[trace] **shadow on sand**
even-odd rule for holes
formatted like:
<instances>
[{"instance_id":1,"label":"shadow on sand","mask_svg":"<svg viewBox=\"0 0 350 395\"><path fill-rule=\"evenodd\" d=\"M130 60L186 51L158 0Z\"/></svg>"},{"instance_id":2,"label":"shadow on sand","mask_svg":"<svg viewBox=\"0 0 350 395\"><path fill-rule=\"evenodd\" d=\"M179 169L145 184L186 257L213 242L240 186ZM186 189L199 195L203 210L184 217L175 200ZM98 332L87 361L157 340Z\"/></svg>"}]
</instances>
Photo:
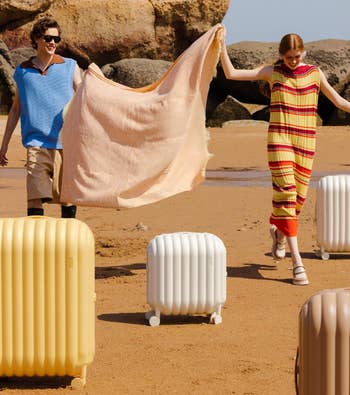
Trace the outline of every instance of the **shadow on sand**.
<instances>
[{"instance_id":1,"label":"shadow on sand","mask_svg":"<svg viewBox=\"0 0 350 395\"><path fill-rule=\"evenodd\" d=\"M138 325L146 325L149 323L145 318L145 312L125 313L118 313L102 314L97 317L99 320L111 322L125 323L129 324ZM161 321L160 325L173 325L196 324L202 324L209 323L209 317L205 315L161 315Z\"/></svg>"},{"instance_id":2,"label":"shadow on sand","mask_svg":"<svg viewBox=\"0 0 350 395\"><path fill-rule=\"evenodd\" d=\"M137 274L132 271L139 270L146 270L146 264L144 263L136 263L134 264L125 265L111 266L104 266L96 267L95 270L95 279L104 279L112 277L115 277L132 276Z\"/></svg>"},{"instance_id":3,"label":"shadow on sand","mask_svg":"<svg viewBox=\"0 0 350 395\"><path fill-rule=\"evenodd\" d=\"M261 271L277 271L277 265L269 265L253 263L246 263L239 267L233 267L231 266L227 267L227 277L236 277L250 279L256 279L260 280L275 281L290 284L292 283L292 280L288 278L288 279L273 278L265 277L261 274Z\"/></svg>"},{"instance_id":4,"label":"shadow on sand","mask_svg":"<svg viewBox=\"0 0 350 395\"><path fill-rule=\"evenodd\" d=\"M35 377L0 377L0 392L4 391L5 394L7 390L14 389L27 390L42 389L40 390L49 389L57 389L70 387L73 377L67 376L57 377L59 376L50 377L46 376L42 377L33 376Z\"/></svg>"}]
</instances>

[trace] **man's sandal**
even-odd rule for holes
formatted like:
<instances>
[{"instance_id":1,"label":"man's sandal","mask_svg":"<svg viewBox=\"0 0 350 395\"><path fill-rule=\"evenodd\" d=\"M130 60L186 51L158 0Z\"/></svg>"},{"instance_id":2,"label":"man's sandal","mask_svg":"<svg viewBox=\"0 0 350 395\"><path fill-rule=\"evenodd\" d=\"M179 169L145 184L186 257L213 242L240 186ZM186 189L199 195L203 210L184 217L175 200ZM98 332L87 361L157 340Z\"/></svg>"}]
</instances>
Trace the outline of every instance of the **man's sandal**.
<instances>
[{"instance_id":1,"label":"man's sandal","mask_svg":"<svg viewBox=\"0 0 350 395\"><path fill-rule=\"evenodd\" d=\"M272 244L272 251L271 249L272 257L276 260L280 260L284 258L285 258L286 252L286 237L282 240L278 240L277 235L277 227L273 224L270 228L270 232L272 239L273 243Z\"/></svg>"},{"instance_id":2,"label":"man's sandal","mask_svg":"<svg viewBox=\"0 0 350 395\"><path fill-rule=\"evenodd\" d=\"M300 265L298 265L293 267L293 279L292 281L294 285L308 285L309 283L309 281L304 266Z\"/></svg>"}]
</instances>

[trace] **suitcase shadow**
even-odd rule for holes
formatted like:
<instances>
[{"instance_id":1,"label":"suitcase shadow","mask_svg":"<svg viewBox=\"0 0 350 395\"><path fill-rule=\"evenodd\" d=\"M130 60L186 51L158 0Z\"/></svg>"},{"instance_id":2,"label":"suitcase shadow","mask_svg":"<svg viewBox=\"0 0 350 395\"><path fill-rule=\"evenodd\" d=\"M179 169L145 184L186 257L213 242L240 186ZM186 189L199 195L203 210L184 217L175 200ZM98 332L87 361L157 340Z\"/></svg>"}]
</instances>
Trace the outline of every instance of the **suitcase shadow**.
<instances>
[{"instance_id":1,"label":"suitcase shadow","mask_svg":"<svg viewBox=\"0 0 350 395\"><path fill-rule=\"evenodd\" d=\"M332 260L349 260L350 258L350 254L348 253L341 253L333 252L335 253L329 252L330 256L328 260L322 262L326 262ZM301 252L300 254L302 258L306 259L322 261L322 259L317 256L316 256L315 252Z\"/></svg>"},{"instance_id":2,"label":"suitcase shadow","mask_svg":"<svg viewBox=\"0 0 350 395\"><path fill-rule=\"evenodd\" d=\"M104 279L112 277L115 277L132 276L137 274L132 271L137 270L146 270L146 264L144 263L137 263L133 264L116 266L103 266L95 267L95 279Z\"/></svg>"},{"instance_id":3,"label":"suitcase shadow","mask_svg":"<svg viewBox=\"0 0 350 395\"><path fill-rule=\"evenodd\" d=\"M102 321L113 322L125 323L137 325L145 325L145 312L134 312L132 313L115 313L101 314L97 316L98 319Z\"/></svg>"},{"instance_id":4,"label":"suitcase shadow","mask_svg":"<svg viewBox=\"0 0 350 395\"><path fill-rule=\"evenodd\" d=\"M70 387L73 377L67 376L61 376L47 377L49 376L39 377L36 376L32 377L0 377L0 392L2 391L20 389L18 390L43 389L57 389Z\"/></svg>"},{"instance_id":5,"label":"suitcase shadow","mask_svg":"<svg viewBox=\"0 0 350 395\"><path fill-rule=\"evenodd\" d=\"M138 325L144 325L148 326L148 322L145 317L145 312L135 312L133 313L119 313L101 314L97 316L98 319L103 321L123 323ZM175 325L194 324L198 324L209 323L209 318L204 315L161 315L161 326L166 325Z\"/></svg>"},{"instance_id":6,"label":"suitcase shadow","mask_svg":"<svg viewBox=\"0 0 350 395\"><path fill-rule=\"evenodd\" d=\"M236 277L250 279L254 279L270 281L275 281L289 284L293 283L291 279L282 279L278 278L264 277L261 273L261 271L277 271L277 265L271 265L252 263L246 263L239 267L233 267L227 266L227 277Z\"/></svg>"}]
</instances>

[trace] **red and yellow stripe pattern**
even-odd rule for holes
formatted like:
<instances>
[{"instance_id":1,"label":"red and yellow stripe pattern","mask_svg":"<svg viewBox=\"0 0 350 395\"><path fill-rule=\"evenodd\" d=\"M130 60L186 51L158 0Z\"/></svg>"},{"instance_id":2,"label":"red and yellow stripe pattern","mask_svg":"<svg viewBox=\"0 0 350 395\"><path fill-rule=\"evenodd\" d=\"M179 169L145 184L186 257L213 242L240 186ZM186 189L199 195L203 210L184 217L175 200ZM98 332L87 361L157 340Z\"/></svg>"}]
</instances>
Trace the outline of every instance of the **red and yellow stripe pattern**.
<instances>
[{"instance_id":1,"label":"red and yellow stripe pattern","mask_svg":"<svg viewBox=\"0 0 350 395\"><path fill-rule=\"evenodd\" d=\"M271 82L270 124L268 134L268 159L272 177L273 193L272 204L273 208L270 223L275 224L286 236L296 236L298 224L297 218L305 201L310 178L315 150L315 139L317 115L317 105L320 86L320 75L317 67L310 65L300 65L293 71L283 64L274 66Z\"/></svg>"}]
</instances>

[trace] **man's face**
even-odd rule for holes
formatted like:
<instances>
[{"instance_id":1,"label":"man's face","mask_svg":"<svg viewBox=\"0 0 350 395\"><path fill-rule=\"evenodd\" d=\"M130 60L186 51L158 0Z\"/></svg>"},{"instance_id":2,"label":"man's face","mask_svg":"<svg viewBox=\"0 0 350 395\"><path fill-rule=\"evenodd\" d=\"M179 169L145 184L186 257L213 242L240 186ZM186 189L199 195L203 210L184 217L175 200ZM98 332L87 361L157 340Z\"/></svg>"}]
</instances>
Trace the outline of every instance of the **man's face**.
<instances>
[{"instance_id":1,"label":"man's face","mask_svg":"<svg viewBox=\"0 0 350 395\"><path fill-rule=\"evenodd\" d=\"M54 42L57 41L59 37L59 33L57 28L49 28L45 31L44 36L43 36L35 40L38 46L37 49L38 52L43 54L52 55L55 53L57 46L58 43ZM57 39L54 38L57 37Z\"/></svg>"}]
</instances>

